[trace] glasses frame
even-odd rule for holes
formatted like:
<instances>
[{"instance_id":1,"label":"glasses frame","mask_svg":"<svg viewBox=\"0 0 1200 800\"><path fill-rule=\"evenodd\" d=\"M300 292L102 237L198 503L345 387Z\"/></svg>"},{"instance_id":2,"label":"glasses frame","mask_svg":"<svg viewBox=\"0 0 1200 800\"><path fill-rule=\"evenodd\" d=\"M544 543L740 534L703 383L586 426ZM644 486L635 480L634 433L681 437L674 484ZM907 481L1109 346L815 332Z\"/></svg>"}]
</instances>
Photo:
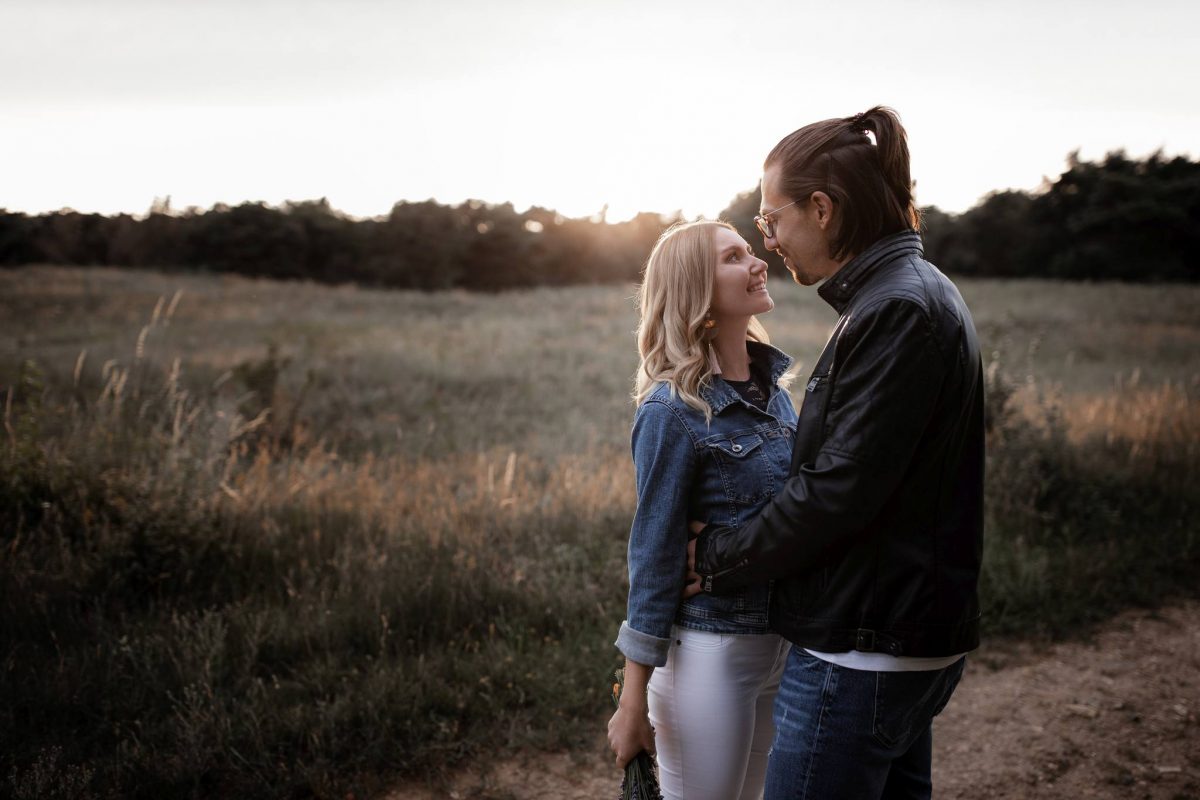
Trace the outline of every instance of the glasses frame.
<instances>
[{"instance_id":1,"label":"glasses frame","mask_svg":"<svg viewBox=\"0 0 1200 800\"><path fill-rule=\"evenodd\" d=\"M774 222L771 217L781 211L800 202L799 199L785 205L760 215L756 215L753 219L757 229L765 238L770 239L775 238Z\"/></svg>"}]
</instances>

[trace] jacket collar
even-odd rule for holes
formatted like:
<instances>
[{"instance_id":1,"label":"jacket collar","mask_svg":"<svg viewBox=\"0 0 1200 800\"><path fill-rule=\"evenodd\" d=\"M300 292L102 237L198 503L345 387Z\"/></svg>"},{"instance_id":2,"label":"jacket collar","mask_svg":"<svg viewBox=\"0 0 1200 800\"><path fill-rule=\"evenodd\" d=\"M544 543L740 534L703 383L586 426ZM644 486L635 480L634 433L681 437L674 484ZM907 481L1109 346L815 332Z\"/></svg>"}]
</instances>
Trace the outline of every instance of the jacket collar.
<instances>
[{"instance_id":1,"label":"jacket collar","mask_svg":"<svg viewBox=\"0 0 1200 800\"><path fill-rule=\"evenodd\" d=\"M773 388L782 376L793 363L793 359L781 350L770 345L751 340L747 340L747 349L753 361L767 364ZM714 375L711 384L700 386L699 395L711 408L714 414L718 414L731 403L741 401L741 395L718 376Z\"/></svg>"},{"instance_id":2,"label":"jacket collar","mask_svg":"<svg viewBox=\"0 0 1200 800\"><path fill-rule=\"evenodd\" d=\"M914 254L923 258L923 247L920 235L917 231L908 230L881 238L844 265L818 288L818 294L840 314L844 313L852 298L880 267L902 256Z\"/></svg>"}]
</instances>

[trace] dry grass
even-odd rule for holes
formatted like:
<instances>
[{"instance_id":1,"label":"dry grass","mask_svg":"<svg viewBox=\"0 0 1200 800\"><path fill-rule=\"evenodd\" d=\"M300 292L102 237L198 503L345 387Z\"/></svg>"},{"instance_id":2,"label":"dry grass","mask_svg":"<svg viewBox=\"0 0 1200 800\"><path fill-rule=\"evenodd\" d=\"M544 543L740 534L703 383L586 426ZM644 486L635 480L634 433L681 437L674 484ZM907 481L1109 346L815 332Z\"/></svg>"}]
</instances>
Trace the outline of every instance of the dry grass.
<instances>
[{"instance_id":1,"label":"dry grass","mask_svg":"<svg viewBox=\"0 0 1200 800\"><path fill-rule=\"evenodd\" d=\"M226 278L103 270L32 268L0 273L0 391L5 402L0 458L1 653L0 777L8 794L54 796L366 795L394 774L433 771L500 747L591 739L590 723L604 707L616 625L623 615L625 538L633 504L628 392L634 358L632 287L587 287L486 296L373 291ZM992 634L1057 633L1197 585L1198 289L1021 283L963 282L993 362L985 604ZM812 291L774 284L777 310L766 320L777 344L811 365L835 319Z\"/></svg>"}]
</instances>

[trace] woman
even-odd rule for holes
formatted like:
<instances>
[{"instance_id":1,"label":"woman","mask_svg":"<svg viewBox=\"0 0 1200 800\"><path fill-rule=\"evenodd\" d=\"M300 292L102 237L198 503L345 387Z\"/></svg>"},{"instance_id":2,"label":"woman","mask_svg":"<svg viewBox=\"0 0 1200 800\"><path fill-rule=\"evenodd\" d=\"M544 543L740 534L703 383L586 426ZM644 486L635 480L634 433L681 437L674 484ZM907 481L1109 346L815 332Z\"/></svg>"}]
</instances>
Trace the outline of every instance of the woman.
<instances>
[{"instance_id":1,"label":"woman","mask_svg":"<svg viewBox=\"0 0 1200 800\"><path fill-rule=\"evenodd\" d=\"M768 344L767 334L755 317L774 308L767 287L767 266L731 226L723 222L699 221L671 227L659 240L649 256L640 293L639 366L634 397L637 404L632 436L638 502L630 536L628 618L623 622L616 644L626 658L625 685L619 708L609 723L609 740L621 768L642 749L656 754L665 798L728 800L761 796L768 752L773 736L772 709L788 644L767 629L769 583L763 582L722 597L705 594L682 601L689 519L719 520L733 527L753 517L785 480L789 469L796 413L783 384L792 359Z\"/></svg>"}]
</instances>

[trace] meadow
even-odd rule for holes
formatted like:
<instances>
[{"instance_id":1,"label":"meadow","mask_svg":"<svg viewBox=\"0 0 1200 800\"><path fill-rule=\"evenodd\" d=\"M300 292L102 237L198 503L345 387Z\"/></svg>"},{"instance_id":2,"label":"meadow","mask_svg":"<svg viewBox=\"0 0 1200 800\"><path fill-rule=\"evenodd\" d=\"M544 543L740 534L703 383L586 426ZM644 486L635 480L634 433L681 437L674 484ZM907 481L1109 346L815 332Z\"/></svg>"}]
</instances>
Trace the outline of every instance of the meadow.
<instances>
[{"instance_id":1,"label":"meadow","mask_svg":"<svg viewBox=\"0 0 1200 800\"><path fill-rule=\"evenodd\" d=\"M28 267L0 272L0 559L0 698L0 795L16 797L368 797L399 776L441 776L466 760L488 759L515 747L553 748L593 741L605 711L616 628L623 616L625 540L634 505L628 442L636 317L632 285L521 290L496 295L391 291L216 276L92 268ZM1196 510L1200 499L1200 286L962 280L988 358L989 422L986 564L981 586L987 637L1074 637L1121 608L1195 594L1200 563ZM777 309L763 323L805 377L836 318L814 292L776 279L770 285Z\"/></svg>"}]
</instances>

